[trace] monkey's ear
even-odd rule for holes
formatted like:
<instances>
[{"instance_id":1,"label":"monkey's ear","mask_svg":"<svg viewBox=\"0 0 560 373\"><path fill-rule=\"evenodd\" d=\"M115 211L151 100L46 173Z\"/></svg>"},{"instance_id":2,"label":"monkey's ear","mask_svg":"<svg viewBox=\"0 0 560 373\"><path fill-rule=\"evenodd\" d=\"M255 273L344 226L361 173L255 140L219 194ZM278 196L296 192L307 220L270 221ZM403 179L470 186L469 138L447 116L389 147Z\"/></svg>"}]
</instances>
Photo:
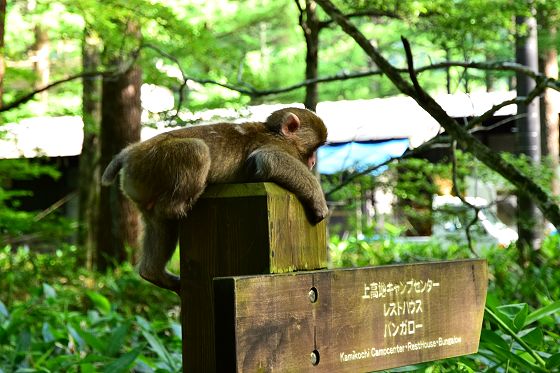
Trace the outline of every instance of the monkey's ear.
<instances>
[{"instance_id":1,"label":"monkey's ear","mask_svg":"<svg viewBox=\"0 0 560 373\"><path fill-rule=\"evenodd\" d=\"M291 135L299 129L300 125L300 120L295 114L288 112L284 117L281 125L281 129L282 133L286 136L290 136Z\"/></svg>"}]
</instances>

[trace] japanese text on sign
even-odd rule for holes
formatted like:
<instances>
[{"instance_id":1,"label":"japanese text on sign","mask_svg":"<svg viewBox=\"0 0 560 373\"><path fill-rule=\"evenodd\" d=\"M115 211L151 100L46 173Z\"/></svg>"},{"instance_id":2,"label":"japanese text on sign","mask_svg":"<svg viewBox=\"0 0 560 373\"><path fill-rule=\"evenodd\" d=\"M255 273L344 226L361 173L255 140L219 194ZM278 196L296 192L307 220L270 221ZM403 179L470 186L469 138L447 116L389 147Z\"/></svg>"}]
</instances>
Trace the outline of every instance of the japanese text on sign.
<instances>
[{"instance_id":1,"label":"japanese text on sign","mask_svg":"<svg viewBox=\"0 0 560 373\"><path fill-rule=\"evenodd\" d=\"M362 295L362 299L371 299L384 298L391 295L405 295L429 293L435 288L439 287L441 283L429 279L425 281L421 280L412 279L404 282L372 282L368 284L364 284L364 294Z\"/></svg>"}]
</instances>

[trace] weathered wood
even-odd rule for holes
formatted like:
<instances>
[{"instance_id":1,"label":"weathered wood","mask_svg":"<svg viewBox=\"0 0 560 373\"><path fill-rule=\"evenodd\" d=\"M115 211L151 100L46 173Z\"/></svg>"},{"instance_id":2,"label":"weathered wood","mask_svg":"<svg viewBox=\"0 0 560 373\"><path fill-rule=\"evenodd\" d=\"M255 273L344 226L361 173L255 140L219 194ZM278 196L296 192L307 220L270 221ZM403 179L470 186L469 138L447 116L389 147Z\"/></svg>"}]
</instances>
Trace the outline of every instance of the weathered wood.
<instances>
[{"instance_id":1,"label":"weathered wood","mask_svg":"<svg viewBox=\"0 0 560 373\"><path fill-rule=\"evenodd\" d=\"M317 271L304 273L221 278L214 281L216 308L221 314L216 320L216 337L218 372L256 372L362 372L386 369L477 352L485 304L487 281L486 262L481 259L404 265Z\"/></svg>"},{"instance_id":2,"label":"weathered wood","mask_svg":"<svg viewBox=\"0 0 560 373\"><path fill-rule=\"evenodd\" d=\"M304 209L294 195L272 183L213 185L207 190L181 225L180 231L183 341L183 366L185 372L215 372L214 335L214 313L212 279L218 276L225 276L287 272L297 270L312 270L326 267L326 222L313 226L307 220Z\"/></svg>"}]
</instances>

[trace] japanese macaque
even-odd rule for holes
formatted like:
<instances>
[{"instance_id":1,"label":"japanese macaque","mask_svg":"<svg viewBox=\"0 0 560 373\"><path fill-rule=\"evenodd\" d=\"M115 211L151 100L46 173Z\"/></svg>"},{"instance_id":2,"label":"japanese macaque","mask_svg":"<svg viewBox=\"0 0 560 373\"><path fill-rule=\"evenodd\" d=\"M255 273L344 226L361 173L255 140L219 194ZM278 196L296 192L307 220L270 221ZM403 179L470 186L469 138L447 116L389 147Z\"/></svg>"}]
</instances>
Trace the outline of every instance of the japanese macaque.
<instances>
[{"instance_id":1,"label":"japanese macaque","mask_svg":"<svg viewBox=\"0 0 560 373\"><path fill-rule=\"evenodd\" d=\"M143 242L143 253L139 265L139 272L142 277L156 285L180 293L180 278L167 271L166 266L176 247L178 238L178 219L186 216L208 184L269 181L275 182L295 194L305 207L311 222L316 223L324 219L328 212L326 202L318 180L311 171L316 161L316 149L326 142L327 131L323 121L311 111L297 108L288 108L273 112L265 122L254 122L239 124L223 123L195 126L163 133L143 142L130 145L119 153L106 168L102 177L102 185L110 185L121 169L121 189L136 205L143 215L145 230Z\"/></svg>"}]
</instances>

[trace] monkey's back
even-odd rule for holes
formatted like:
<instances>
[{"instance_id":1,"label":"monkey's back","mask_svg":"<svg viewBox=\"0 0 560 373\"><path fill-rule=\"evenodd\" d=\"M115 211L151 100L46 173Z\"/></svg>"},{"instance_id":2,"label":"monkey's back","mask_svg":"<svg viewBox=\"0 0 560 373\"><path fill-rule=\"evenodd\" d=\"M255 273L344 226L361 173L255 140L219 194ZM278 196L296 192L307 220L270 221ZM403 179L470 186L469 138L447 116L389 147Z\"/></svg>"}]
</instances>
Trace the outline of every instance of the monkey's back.
<instances>
[{"instance_id":1,"label":"monkey's back","mask_svg":"<svg viewBox=\"0 0 560 373\"><path fill-rule=\"evenodd\" d=\"M256 122L252 123L233 124L229 123L219 123L207 125L201 125L175 130L158 136L165 135L184 138L194 138L203 140L207 145L209 149L210 159L210 168L207 180L209 184L216 183L242 182L251 181L250 175L246 169L247 165L246 160L252 152L264 143L269 143L274 140L274 136L267 132L263 123Z\"/></svg>"}]
</instances>

